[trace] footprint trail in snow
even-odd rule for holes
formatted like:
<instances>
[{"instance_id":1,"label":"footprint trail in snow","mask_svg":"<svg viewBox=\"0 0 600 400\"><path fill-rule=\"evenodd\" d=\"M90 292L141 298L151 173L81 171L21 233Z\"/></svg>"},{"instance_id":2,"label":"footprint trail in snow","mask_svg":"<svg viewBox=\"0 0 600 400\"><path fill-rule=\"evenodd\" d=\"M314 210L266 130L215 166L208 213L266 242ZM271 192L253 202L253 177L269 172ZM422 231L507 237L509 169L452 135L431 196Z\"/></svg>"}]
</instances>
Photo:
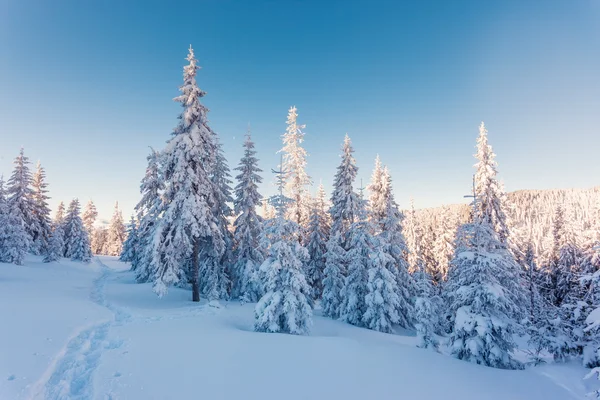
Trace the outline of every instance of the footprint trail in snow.
<instances>
[{"instance_id":1,"label":"footprint trail in snow","mask_svg":"<svg viewBox=\"0 0 600 400\"><path fill-rule=\"evenodd\" d=\"M101 357L104 351L121 347L122 341L109 341L108 336L111 326L121 325L131 321L131 315L124 310L107 301L104 293L107 280L108 280L113 271L98 259L93 259L102 269L101 275L94 281L90 298L95 303L110 310L113 314L113 320L99 323L83 329L67 343L66 347L59 355L44 376L36 386L40 388L31 398L36 399L59 400L79 400L90 399L94 396L93 385L93 379L94 373L100 362Z\"/></svg>"}]
</instances>

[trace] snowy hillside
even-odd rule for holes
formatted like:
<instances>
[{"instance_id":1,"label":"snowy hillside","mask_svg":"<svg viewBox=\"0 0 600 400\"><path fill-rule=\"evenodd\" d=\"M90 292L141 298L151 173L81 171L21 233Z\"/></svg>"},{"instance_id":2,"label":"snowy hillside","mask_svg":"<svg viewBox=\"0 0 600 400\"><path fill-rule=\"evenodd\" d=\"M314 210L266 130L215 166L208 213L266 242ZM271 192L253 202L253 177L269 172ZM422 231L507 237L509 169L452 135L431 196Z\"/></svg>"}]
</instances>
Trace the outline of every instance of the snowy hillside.
<instances>
[{"instance_id":1,"label":"snowy hillside","mask_svg":"<svg viewBox=\"0 0 600 400\"><path fill-rule=\"evenodd\" d=\"M12 400L29 399L171 399L194 398L223 399L448 399L475 400L539 399L550 400L583 399L594 383L581 380L587 370L574 364L549 365L518 371L502 370L480 366L415 347L416 339L408 332L382 334L321 317L317 308L310 337L252 332L254 304L224 303L222 309L191 303L190 292L174 288L162 299L157 298L146 284L136 284L128 265L109 257L94 258L88 265L64 261L43 265L40 258L29 255L24 266L0 263L0 399Z\"/></svg>"}]
</instances>

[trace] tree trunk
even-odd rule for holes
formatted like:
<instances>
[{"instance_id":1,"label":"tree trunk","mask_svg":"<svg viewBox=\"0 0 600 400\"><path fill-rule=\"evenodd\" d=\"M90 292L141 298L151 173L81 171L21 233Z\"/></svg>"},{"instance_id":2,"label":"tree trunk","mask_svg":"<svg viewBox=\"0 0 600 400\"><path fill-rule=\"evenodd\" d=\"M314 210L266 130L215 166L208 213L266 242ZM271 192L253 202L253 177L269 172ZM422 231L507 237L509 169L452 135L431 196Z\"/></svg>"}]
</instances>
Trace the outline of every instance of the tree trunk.
<instances>
[{"instance_id":1,"label":"tree trunk","mask_svg":"<svg viewBox=\"0 0 600 400\"><path fill-rule=\"evenodd\" d=\"M192 302L200 302L199 277L199 238L195 238L193 246L192 263L192 279L193 297Z\"/></svg>"}]
</instances>

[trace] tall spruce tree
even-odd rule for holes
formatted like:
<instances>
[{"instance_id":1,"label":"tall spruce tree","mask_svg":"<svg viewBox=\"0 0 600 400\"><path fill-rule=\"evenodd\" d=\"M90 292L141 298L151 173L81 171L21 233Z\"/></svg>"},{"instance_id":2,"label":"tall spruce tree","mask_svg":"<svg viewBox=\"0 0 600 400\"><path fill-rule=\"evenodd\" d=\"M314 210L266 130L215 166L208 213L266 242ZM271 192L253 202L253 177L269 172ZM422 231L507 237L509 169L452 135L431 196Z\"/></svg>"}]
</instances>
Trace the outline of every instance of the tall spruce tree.
<instances>
[{"instance_id":1,"label":"tall spruce tree","mask_svg":"<svg viewBox=\"0 0 600 400\"><path fill-rule=\"evenodd\" d=\"M371 181L367 188L369 191L369 218L377 227L385 217L387 199L385 197L386 189L384 179L384 168L378 154L375 160L375 166L371 177Z\"/></svg>"},{"instance_id":2,"label":"tall spruce tree","mask_svg":"<svg viewBox=\"0 0 600 400\"><path fill-rule=\"evenodd\" d=\"M306 172L306 163L307 152L302 146L304 139L304 135L303 130L306 126L297 123L297 110L293 105L288 112L286 133L282 135L283 145L282 149L280 150L283 154L283 170L286 171L286 185L285 190L286 194L291 200L287 210L288 218L295 222L302 227L307 227L310 211L310 196L308 192L308 187L311 183L310 178Z\"/></svg>"},{"instance_id":3,"label":"tall spruce tree","mask_svg":"<svg viewBox=\"0 0 600 400\"><path fill-rule=\"evenodd\" d=\"M65 217L65 237L64 241L65 245L65 250L64 257L69 258L74 261L90 262L92 255L89 239L80 215L80 205L78 199L74 199L70 204Z\"/></svg>"},{"instance_id":4,"label":"tall spruce tree","mask_svg":"<svg viewBox=\"0 0 600 400\"><path fill-rule=\"evenodd\" d=\"M411 197L410 208L402 224L403 226L403 231L406 237L406 243L408 250L407 260L409 267L409 272L414 273L424 268L424 263L422 251L423 232L414 207L414 201Z\"/></svg>"},{"instance_id":5,"label":"tall spruce tree","mask_svg":"<svg viewBox=\"0 0 600 400\"><path fill-rule=\"evenodd\" d=\"M437 271L435 279L438 282L442 282L446 280L448 274L449 266L454 254L454 239L456 234L455 229L455 225L452 214L447 206L444 206L438 222L438 232L433 246L433 250L436 260Z\"/></svg>"},{"instance_id":6,"label":"tall spruce tree","mask_svg":"<svg viewBox=\"0 0 600 400\"><path fill-rule=\"evenodd\" d=\"M509 235L507 224L507 219L503 207L502 201L504 194L501 186L497 180L497 163L495 160L496 156L488 142L488 132L483 122L482 122L479 128L479 135L476 148L478 152L474 155L478 161L475 166L476 170L474 179L475 187L475 192L478 199L477 214L487 222L494 230L497 234L501 244L506 246Z\"/></svg>"},{"instance_id":7,"label":"tall spruce tree","mask_svg":"<svg viewBox=\"0 0 600 400\"><path fill-rule=\"evenodd\" d=\"M32 197L34 220L35 229L32 249L34 254L43 255L48 251L48 247L51 234L51 225L50 210L47 201L50 197L48 195L47 184L45 181L45 171L38 161L32 180Z\"/></svg>"},{"instance_id":8,"label":"tall spruce tree","mask_svg":"<svg viewBox=\"0 0 600 400\"><path fill-rule=\"evenodd\" d=\"M18 212L14 212L8 204L3 177L0 177L0 262L22 265L27 252L31 244L29 236L26 231L23 221Z\"/></svg>"},{"instance_id":9,"label":"tall spruce tree","mask_svg":"<svg viewBox=\"0 0 600 400\"><path fill-rule=\"evenodd\" d=\"M236 217L234 224L234 240L235 244L233 270L233 296L238 297L244 302L256 302L263 295L263 288L259 276L259 269L264 259L260 243L260 238L262 234L262 222L257 213L257 208L261 203L262 197L258 191L258 184L262 182L261 172L256 155L255 145L248 130L244 144L244 154L235 170L240 172L236 177L237 183L235 190L234 210Z\"/></svg>"},{"instance_id":10,"label":"tall spruce tree","mask_svg":"<svg viewBox=\"0 0 600 400\"><path fill-rule=\"evenodd\" d=\"M138 240L138 232L137 223L133 215L132 215L128 224L127 228L126 239L123 245L122 251L120 255L120 261L126 262L130 262L135 259L139 247Z\"/></svg>"},{"instance_id":11,"label":"tall spruce tree","mask_svg":"<svg viewBox=\"0 0 600 400\"><path fill-rule=\"evenodd\" d=\"M324 188L320 183L316 197L313 201L308 230L308 240L307 249L309 253L309 261L306 267L306 278L311 290L313 300L321 298L323 290L323 285L324 271L326 264L327 243L330 229L327 211L326 196Z\"/></svg>"},{"instance_id":12,"label":"tall spruce tree","mask_svg":"<svg viewBox=\"0 0 600 400\"><path fill-rule=\"evenodd\" d=\"M362 317L362 321L365 327L382 332L388 333L392 333L392 326L400 321L400 316L398 312L401 308L401 303L398 294L396 279L394 275L389 271L393 269L394 260L388 252L384 251L385 245L377 244L378 238L375 238L375 244L372 248L369 260L369 267L367 271L367 280L365 300L365 311Z\"/></svg>"},{"instance_id":13,"label":"tall spruce tree","mask_svg":"<svg viewBox=\"0 0 600 400\"><path fill-rule=\"evenodd\" d=\"M370 257L372 252L375 247L374 239L372 235L372 229L366 219L366 212L363 212L363 217L358 221L352 224L348 233L347 241L348 249L347 256L348 260L347 273L341 295L342 301L340 315L342 320L351 324L359 326L363 326L363 318L367 309L366 298L367 293L368 273L370 265Z\"/></svg>"},{"instance_id":14,"label":"tall spruce tree","mask_svg":"<svg viewBox=\"0 0 600 400\"><path fill-rule=\"evenodd\" d=\"M162 177L165 187L157 214L161 216L156 223L153 243L152 278L154 291L160 296L166 294L168 287L181 281L189 280L192 286L192 301L200 302L200 255L209 251L223 254L226 246L218 217L214 213L217 206L213 177L217 161L218 145L215 141L215 135L208 126L207 115L208 109L199 101L205 94L196 84L197 64L191 45L187 59L189 63L184 69L184 82L180 89L181 95L174 99L182 105L183 110L180 115L180 121L166 147L161 158L162 168Z\"/></svg>"},{"instance_id":15,"label":"tall spruce tree","mask_svg":"<svg viewBox=\"0 0 600 400\"><path fill-rule=\"evenodd\" d=\"M137 249L134 257L131 261L131 267L134 272L138 282L145 282L149 280L154 269L154 264L152 264L154 251L154 236L156 223L159 217L159 211L162 205L162 199L160 194L164 189L164 183L161 178L160 171L160 162L161 154L150 147L150 153L147 157L147 166L144 177L141 181L140 192L142 196L135 208L139 222L139 226L137 230Z\"/></svg>"},{"instance_id":16,"label":"tall spruce tree","mask_svg":"<svg viewBox=\"0 0 600 400\"><path fill-rule=\"evenodd\" d=\"M123 244L126 239L126 228L123 219L122 213L117 202L116 202L112 218L109 224L106 242L104 245L104 249L103 253L112 256L120 256L123 249Z\"/></svg>"},{"instance_id":17,"label":"tall spruce tree","mask_svg":"<svg viewBox=\"0 0 600 400\"><path fill-rule=\"evenodd\" d=\"M402 223L404 216L399 209L394 197L392 189L392 181L387 167L385 167L382 174L382 183L383 191L382 196L384 200L383 217L379 222L375 229L376 235L379 240L380 250L385 252L390 256L393 261L387 264L390 272L396 279L396 287L399 305L398 311L399 317L399 324L403 327L407 328L412 326L414 320L413 316L414 312L411 300L414 296L415 288L414 282L412 276L408 273L409 268L407 260L408 250L402 229Z\"/></svg>"},{"instance_id":18,"label":"tall spruce tree","mask_svg":"<svg viewBox=\"0 0 600 400\"><path fill-rule=\"evenodd\" d=\"M426 272L424 264L418 264L419 266L415 273L413 274L415 283L416 293L414 308L414 319L418 342L417 346L421 348L437 348L439 344L435 332L440 331L440 323L439 314L441 310L441 298L435 294L432 277Z\"/></svg>"},{"instance_id":19,"label":"tall spruce tree","mask_svg":"<svg viewBox=\"0 0 600 400\"><path fill-rule=\"evenodd\" d=\"M88 233L89 237L91 238L94 232L94 224L97 218L98 214L96 207L92 200L89 200L85 208L82 216L82 220L85 228Z\"/></svg>"},{"instance_id":20,"label":"tall spruce tree","mask_svg":"<svg viewBox=\"0 0 600 400\"><path fill-rule=\"evenodd\" d=\"M233 235L229 227L229 218L234 214L229 204L233 201L232 195L230 170L221 144L217 136L213 131L214 139L217 149L216 160L211 179L214 198L213 214L218 224L223 242L223 248L221 249L205 246L200 256L201 262L201 293L212 302L228 298L230 289L230 280L229 276L233 257Z\"/></svg>"},{"instance_id":21,"label":"tall spruce tree","mask_svg":"<svg viewBox=\"0 0 600 400\"><path fill-rule=\"evenodd\" d=\"M300 235L300 227L296 223L285 218L287 204L294 201L283 196L283 187L285 180L285 172L282 168L279 174L280 195L271 199L277 210L277 217L267 226L263 239L268 247L267 256L261 267L261 272L265 279L265 293L255 307L255 315L254 330L261 332L276 332L296 334L308 334L312 323L312 309L310 303L310 290L303 273L303 264L308 261L308 253L299 241Z\"/></svg>"},{"instance_id":22,"label":"tall spruce tree","mask_svg":"<svg viewBox=\"0 0 600 400\"><path fill-rule=\"evenodd\" d=\"M333 318L339 318L341 314L341 291L347 271L347 266L349 261L347 253L348 248L348 232L352 224L358 220L362 202L352 187L358 171L353 154L353 150L350 138L346 134L342 148L341 163L338 167L334 180L334 187L331 202L330 212L331 216L331 233L327 244L326 263L324 271L322 305L324 315Z\"/></svg>"},{"instance_id":23,"label":"tall spruce tree","mask_svg":"<svg viewBox=\"0 0 600 400\"><path fill-rule=\"evenodd\" d=\"M33 190L31 189L32 177L29 167L29 158L24 155L24 149L21 148L20 153L13 162L14 168L10 178L7 183L8 205L11 213L17 218L21 220L21 224L25 229L29 237L30 246L32 245L32 241L37 235L38 229L34 212Z\"/></svg>"},{"instance_id":24,"label":"tall spruce tree","mask_svg":"<svg viewBox=\"0 0 600 400\"><path fill-rule=\"evenodd\" d=\"M448 304L452 317L453 328L450 337L450 352L457 358L483 365L506 369L518 369L522 367L520 363L512 358L511 352L515 347L513 336L519 326L514 316L519 314L521 305L515 302L514 292L519 283L508 279L512 265L516 263L510 254L502 248L501 242L489 221L476 213L473 223L460 229L471 237L464 246L458 246L452 263L451 272L447 287Z\"/></svg>"}]
</instances>

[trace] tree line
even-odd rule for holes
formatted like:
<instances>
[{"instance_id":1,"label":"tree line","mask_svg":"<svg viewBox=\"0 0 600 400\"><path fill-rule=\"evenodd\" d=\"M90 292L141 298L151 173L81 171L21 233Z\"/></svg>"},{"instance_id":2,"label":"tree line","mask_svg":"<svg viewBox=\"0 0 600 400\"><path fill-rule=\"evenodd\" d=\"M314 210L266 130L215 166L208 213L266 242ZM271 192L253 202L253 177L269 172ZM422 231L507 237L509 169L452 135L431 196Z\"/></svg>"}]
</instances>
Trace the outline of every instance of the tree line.
<instances>
[{"instance_id":1,"label":"tree line","mask_svg":"<svg viewBox=\"0 0 600 400\"><path fill-rule=\"evenodd\" d=\"M334 178L333 191L329 199L321 185L313 198L310 193L311 179L306 172L307 154L302 146L305 126L298 123L297 108L290 108L281 151L283 160L274 173L280 193L264 200L257 189L262 178L254 143L249 131L244 142L244 154L235 170L235 187L218 135L209 127L206 108L200 101L206 94L197 86L197 61L190 47L177 102L183 106L178 123L164 149L150 152L136 217L131 221L121 260L130 261L138 282L152 282L153 290L161 297L174 285L191 289L193 302L204 296L215 306L219 300L238 299L242 302L256 302L254 327L257 331L308 334L314 307L319 304L325 316L389 334L397 326L416 330L420 347L436 349L443 342L455 357L493 367L515 369L525 366L514 358L516 335L529 338L532 363L542 362L544 351L559 360L583 355L586 366L597 367L599 358L596 325L588 318L597 307L599 226L598 209L586 226L591 235L585 245L576 245L559 206L553 215L552 244L543 257L526 222L516 225L513 208L497 178L497 164L483 122L477 140L476 168L472 204L458 212L442 207L440 215L414 210L400 211L393 195L391 172L377 158L368 191L368 200L355 185L357 170L351 139L346 135L341 147L341 160Z\"/></svg>"},{"instance_id":2,"label":"tree line","mask_svg":"<svg viewBox=\"0 0 600 400\"><path fill-rule=\"evenodd\" d=\"M29 159L22 149L14 161L14 168L8 182L0 176L0 262L22 265L27 254L43 256L43 262L54 262L64 257L76 261L89 262L93 254L120 255L125 237L125 229L122 216L117 204L108 229L94 226L98 213L93 202L89 200L82 214L79 199L73 199L66 208L63 202L59 202L54 219L50 217L51 211L48 205L49 194L45 171L38 161L34 174L31 172Z\"/></svg>"}]
</instances>

